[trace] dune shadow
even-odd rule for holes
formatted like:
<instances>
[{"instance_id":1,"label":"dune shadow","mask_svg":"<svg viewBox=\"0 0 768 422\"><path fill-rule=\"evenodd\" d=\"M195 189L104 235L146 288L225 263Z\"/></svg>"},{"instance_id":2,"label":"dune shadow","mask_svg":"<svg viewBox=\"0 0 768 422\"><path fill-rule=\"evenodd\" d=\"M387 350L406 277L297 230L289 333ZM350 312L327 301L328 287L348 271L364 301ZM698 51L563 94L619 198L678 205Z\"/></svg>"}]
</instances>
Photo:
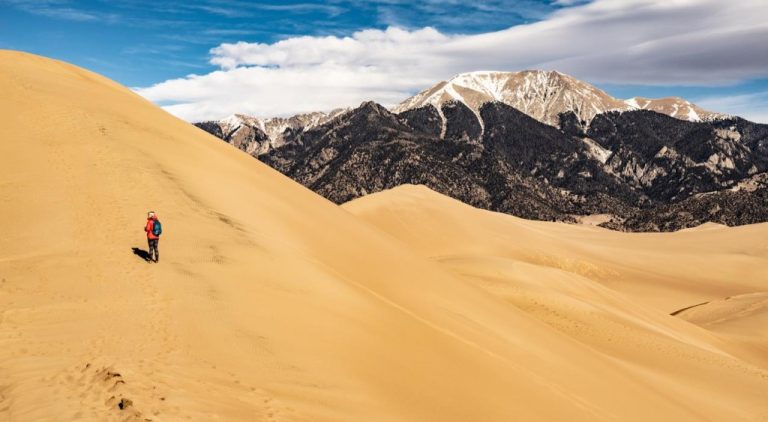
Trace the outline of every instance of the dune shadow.
<instances>
[{"instance_id":1,"label":"dune shadow","mask_svg":"<svg viewBox=\"0 0 768 422\"><path fill-rule=\"evenodd\" d=\"M150 256L148 251L135 247L133 247L132 250L134 254L141 258L145 261L149 261L150 260Z\"/></svg>"}]
</instances>

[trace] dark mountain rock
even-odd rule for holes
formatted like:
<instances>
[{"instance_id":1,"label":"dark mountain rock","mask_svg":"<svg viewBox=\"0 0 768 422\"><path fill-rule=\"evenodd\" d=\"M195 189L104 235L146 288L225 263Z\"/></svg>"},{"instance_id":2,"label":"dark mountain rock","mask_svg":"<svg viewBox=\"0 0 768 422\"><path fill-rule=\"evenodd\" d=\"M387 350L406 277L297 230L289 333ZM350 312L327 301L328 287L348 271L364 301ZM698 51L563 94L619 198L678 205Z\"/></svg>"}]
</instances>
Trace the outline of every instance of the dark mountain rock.
<instances>
[{"instance_id":1,"label":"dark mountain rock","mask_svg":"<svg viewBox=\"0 0 768 422\"><path fill-rule=\"evenodd\" d=\"M578 136L580 137L585 136L585 129L586 121L580 120L576 113L572 111L567 111L558 115L559 120L558 123L558 127L566 134L572 136Z\"/></svg>"},{"instance_id":2,"label":"dark mountain rock","mask_svg":"<svg viewBox=\"0 0 768 422\"><path fill-rule=\"evenodd\" d=\"M443 104L441 110L446 120L444 137L448 139L469 141L479 139L482 132L482 125L477 115L467 106L461 102L454 101Z\"/></svg>"},{"instance_id":3,"label":"dark mountain rock","mask_svg":"<svg viewBox=\"0 0 768 422\"><path fill-rule=\"evenodd\" d=\"M415 131L431 137L440 137L442 132L442 119L437 109L433 105L428 105L421 108L408 110L399 114L399 117L410 127Z\"/></svg>"},{"instance_id":4,"label":"dark mountain rock","mask_svg":"<svg viewBox=\"0 0 768 422\"><path fill-rule=\"evenodd\" d=\"M342 203L358 197L406 183L421 184L474 206L538 220L574 221L578 215L609 214L614 217L603 226L624 231L673 230L712 221L733 225L768 221L767 187L760 177L768 170L768 127L737 118L712 122L688 122L650 111L613 112L597 115L587 127L574 113L560 113L560 129L542 123L506 104L495 102L485 103L476 112L460 102L445 102L439 112L432 104L395 114L375 103L368 102L314 127L283 134L283 144L258 155L261 160L334 202ZM220 128L200 123L200 127L226 140L227 134Z\"/></svg>"},{"instance_id":5,"label":"dark mountain rock","mask_svg":"<svg viewBox=\"0 0 768 422\"><path fill-rule=\"evenodd\" d=\"M663 204L653 208L636 211L623 221L619 222L615 221L608 222L605 226L612 229L632 231L670 231L697 226L707 222L712 222L731 226L735 226L766 221L766 204L768 204L768 174L760 174L764 181L755 183L752 187L747 189L727 190L697 194L678 202Z\"/></svg>"},{"instance_id":6,"label":"dark mountain rock","mask_svg":"<svg viewBox=\"0 0 768 422\"><path fill-rule=\"evenodd\" d=\"M596 116L588 128L587 136L612 153L606 164L607 169L617 175L625 182L639 189L659 203L682 200L693 194L720 190L732 186L738 181L768 169L768 162L760 148L765 139L765 126L743 121L720 121L716 123L703 123L683 121L655 112L641 110L621 113L613 112Z\"/></svg>"},{"instance_id":7,"label":"dark mountain rock","mask_svg":"<svg viewBox=\"0 0 768 422\"><path fill-rule=\"evenodd\" d=\"M222 128L220 124L216 121L205 121L203 122L194 123L194 127L195 126L223 140L226 137Z\"/></svg>"}]
</instances>

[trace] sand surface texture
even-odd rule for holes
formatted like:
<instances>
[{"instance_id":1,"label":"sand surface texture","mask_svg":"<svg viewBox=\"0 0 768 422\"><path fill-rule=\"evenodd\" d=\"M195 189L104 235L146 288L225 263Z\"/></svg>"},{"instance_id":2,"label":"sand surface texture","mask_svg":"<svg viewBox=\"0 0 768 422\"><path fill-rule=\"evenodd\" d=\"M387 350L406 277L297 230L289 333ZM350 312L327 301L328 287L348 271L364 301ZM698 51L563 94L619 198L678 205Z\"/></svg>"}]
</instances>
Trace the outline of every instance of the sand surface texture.
<instances>
[{"instance_id":1,"label":"sand surface texture","mask_svg":"<svg viewBox=\"0 0 768 422\"><path fill-rule=\"evenodd\" d=\"M0 60L0 420L279 421L425 421L768 420L768 364L765 328L768 284L768 225L709 229L659 235L619 234L596 228L527 221L474 209L420 187L406 186L337 207L234 148L173 117L118 84L75 66L28 54L1 51ZM148 209L155 209L164 225L160 264L145 263L131 248L146 249L143 218Z\"/></svg>"}]
</instances>

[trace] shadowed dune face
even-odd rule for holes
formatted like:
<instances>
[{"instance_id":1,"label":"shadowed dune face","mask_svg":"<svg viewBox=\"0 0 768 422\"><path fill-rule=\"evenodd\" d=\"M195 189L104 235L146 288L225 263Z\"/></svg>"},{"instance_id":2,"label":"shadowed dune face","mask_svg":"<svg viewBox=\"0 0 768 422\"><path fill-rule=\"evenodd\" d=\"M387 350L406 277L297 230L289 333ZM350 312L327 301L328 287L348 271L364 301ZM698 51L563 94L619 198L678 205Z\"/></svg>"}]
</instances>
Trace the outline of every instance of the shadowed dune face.
<instances>
[{"instance_id":1,"label":"shadowed dune face","mask_svg":"<svg viewBox=\"0 0 768 422\"><path fill-rule=\"evenodd\" d=\"M0 54L0 205L0 419L5 420L330 420L680 420L752 420L768 415L768 375L750 347L669 314L669 308L725 292L737 294L766 283L763 272L740 284L744 291L721 285L718 277L705 278L699 293L692 277L680 281L661 269L672 257L649 270L649 285L640 285L642 268L602 255L621 245L639 264L651 252L642 237L637 246L605 231L509 220L497 225L492 214L457 205L436 194L398 190L390 200L339 208L246 155L168 114L112 81L65 63L4 50ZM154 208L163 222L160 265L143 261L145 212ZM735 242L765 233L763 225L715 231L697 241ZM758 266L766 256L724 249L722 265ZM679 240L680 254L696 256L696 243ZM406 203L413 213L394 216ZM671 300L653 297L659 295L676 292ZM475 239L457 236L461 233L479 233Z\"/></svg>"}]
</instances>

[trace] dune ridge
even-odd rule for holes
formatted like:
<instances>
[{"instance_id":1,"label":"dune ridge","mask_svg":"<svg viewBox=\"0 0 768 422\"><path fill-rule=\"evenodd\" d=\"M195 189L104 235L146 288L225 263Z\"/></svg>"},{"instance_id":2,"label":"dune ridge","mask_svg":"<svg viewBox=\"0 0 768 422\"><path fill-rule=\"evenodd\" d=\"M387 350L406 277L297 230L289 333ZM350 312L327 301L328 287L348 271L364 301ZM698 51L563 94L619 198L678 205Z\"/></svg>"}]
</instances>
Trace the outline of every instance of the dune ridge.
<instances>
[{"instance_id":1,"label":"dune ridge","mask_svg":"<svg viewBox=\"0 0 768 422\"><path fill-rule=\"evenodd\" d=\"M749 347L682 319L667 315L666 309L717 294L741 294L765 284L764 255L739 254L725 249L717 256L723 266L757 271L750 280L723 287L719 276L669 281L685 271L651 271L646 285L640 282L641 268L624 269L627 263L591 260L595 251L580 244L605 237L617 245L623 242L602 230L508 220L497 227L496 218L427 191L408 187L339 207L103 77L65 63L20 52L0 51L0 114L6 119L0 127L0 413L0 420L262 420L266 421L411 420L759 420L768 416L768 373ZM160 265L146 264L130 248L144 248L143 217L148 208L156 210L164 226ZM735 242L765 234L765 225L701 232L702 240ZM526 232L508 257L495 250L493 239L516 235ZM478 230L478 238L458 240L447 216L462 220L464 230ZM555 248L553 238L574 230L580 235ZM641 263L653 241L640 242L635 263ZM676 293L672 298L660 300L654 294Z\"/></svg>"}]
</instances>

